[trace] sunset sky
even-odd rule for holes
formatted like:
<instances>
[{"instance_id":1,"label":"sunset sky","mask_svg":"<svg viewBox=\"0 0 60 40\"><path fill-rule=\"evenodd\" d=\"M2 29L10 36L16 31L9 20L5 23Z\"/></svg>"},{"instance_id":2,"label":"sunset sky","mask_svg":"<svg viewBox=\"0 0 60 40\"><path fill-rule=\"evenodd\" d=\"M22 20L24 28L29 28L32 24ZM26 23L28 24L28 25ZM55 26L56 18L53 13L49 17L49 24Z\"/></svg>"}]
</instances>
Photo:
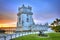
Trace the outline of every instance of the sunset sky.
<instances>
[{"instance_id":1,"label":"sunset sky","mask_svg":"<svg viewBox=\"0 0 60 40\"><path fill-rule=\"evenodd\" d=\"M0 27L3 26L3 27L6 26L4 27L12 26L16 26L17 19L18 7L22 6L23 3L25 6L29 6L28 5L32 7L33 17L35 23L38 24L42 23L43 24L47 22L49 23L53 22L56 18L60 18L60 1L58 0L0 0Z\"/></svg>"}]
</instances>

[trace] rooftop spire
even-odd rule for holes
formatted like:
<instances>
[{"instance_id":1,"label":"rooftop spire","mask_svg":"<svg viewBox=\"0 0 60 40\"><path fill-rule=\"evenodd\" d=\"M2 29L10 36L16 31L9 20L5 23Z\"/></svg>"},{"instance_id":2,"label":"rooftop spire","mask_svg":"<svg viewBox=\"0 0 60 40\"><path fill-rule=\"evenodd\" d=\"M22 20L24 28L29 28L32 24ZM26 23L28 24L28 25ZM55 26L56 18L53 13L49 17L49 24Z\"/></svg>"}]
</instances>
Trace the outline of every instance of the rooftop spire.
<instances>
[{"instance_id":1,"label":"rooftop spire","mask_svg":"<svg viewBox=\"0 0 60 40\"><path fill-rule=\"evenodd\" d=\"M25 7L23 3L22 7Z\"/></svg>"}]
</instances>

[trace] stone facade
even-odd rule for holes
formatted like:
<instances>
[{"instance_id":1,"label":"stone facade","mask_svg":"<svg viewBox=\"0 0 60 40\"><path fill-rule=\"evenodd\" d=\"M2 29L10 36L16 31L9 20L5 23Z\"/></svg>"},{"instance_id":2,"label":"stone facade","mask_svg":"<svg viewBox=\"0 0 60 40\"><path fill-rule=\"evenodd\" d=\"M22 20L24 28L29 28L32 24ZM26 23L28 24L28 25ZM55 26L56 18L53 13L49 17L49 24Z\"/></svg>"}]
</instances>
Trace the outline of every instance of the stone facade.
<instances>
[{"instance_id":1,"label":"stone facade","mask_svg":"<svg viewBox=\"0 0 60 40\"><path fill-rule=\"evenodd\" d=\"M17 31L18 31L22 30L20 31L26 30L30 30L29 26L30 28L33 24L33 18L32 17L33 13L31 12L32 8L30 6L26 7L23 5L21 5L23 6L19 8L19 11L17 15L18 15L18 19L17 26Z\"/></svg>"}]
</instances>

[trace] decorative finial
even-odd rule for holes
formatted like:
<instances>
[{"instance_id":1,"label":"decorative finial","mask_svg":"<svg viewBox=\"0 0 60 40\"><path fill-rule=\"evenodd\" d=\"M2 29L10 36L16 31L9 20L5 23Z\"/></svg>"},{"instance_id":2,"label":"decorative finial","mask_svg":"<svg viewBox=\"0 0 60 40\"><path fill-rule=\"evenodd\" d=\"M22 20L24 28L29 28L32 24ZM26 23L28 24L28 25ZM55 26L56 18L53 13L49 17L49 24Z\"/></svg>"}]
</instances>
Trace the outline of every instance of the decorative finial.
<instances>
[{"instance_id":1,"label":"decorative finial","mask_svg":"<svg viewBox=\"0 0 60 40\"><path fill-rule=\"evenodd\" d=\"M22 6L24 7L24 3Z\"/></svg>"}]
</instances>

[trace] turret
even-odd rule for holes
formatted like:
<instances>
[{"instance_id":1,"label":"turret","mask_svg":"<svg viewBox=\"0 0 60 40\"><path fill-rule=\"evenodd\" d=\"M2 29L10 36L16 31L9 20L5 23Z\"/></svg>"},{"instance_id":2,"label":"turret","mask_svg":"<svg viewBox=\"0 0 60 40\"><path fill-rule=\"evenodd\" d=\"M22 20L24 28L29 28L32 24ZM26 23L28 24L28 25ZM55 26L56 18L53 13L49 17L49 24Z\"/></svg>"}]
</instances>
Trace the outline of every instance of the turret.
<instances>
[{"instance_id":1,"label":"turret","mask_svg":"<svg viewBox=\"0 0 60 40\"><path fill-rule=\"evenodd\" d=\"M32 8L33 7L28 6L27 8L24 4L22 6L18 8L19 11L17 15L19 16L20 15L23 13L24 14L28 14L32 15L34 13L31 12Z\"/></svg>"},{"instance_id":2,"label":"turret","mask_svg":"<svg viewBox=\"0 0 60 40\"><path fill-rule=\"evenodd\" d=\"M32 7L28 6L28 9L32 10Z\"/></svg>"}]
</instances>

